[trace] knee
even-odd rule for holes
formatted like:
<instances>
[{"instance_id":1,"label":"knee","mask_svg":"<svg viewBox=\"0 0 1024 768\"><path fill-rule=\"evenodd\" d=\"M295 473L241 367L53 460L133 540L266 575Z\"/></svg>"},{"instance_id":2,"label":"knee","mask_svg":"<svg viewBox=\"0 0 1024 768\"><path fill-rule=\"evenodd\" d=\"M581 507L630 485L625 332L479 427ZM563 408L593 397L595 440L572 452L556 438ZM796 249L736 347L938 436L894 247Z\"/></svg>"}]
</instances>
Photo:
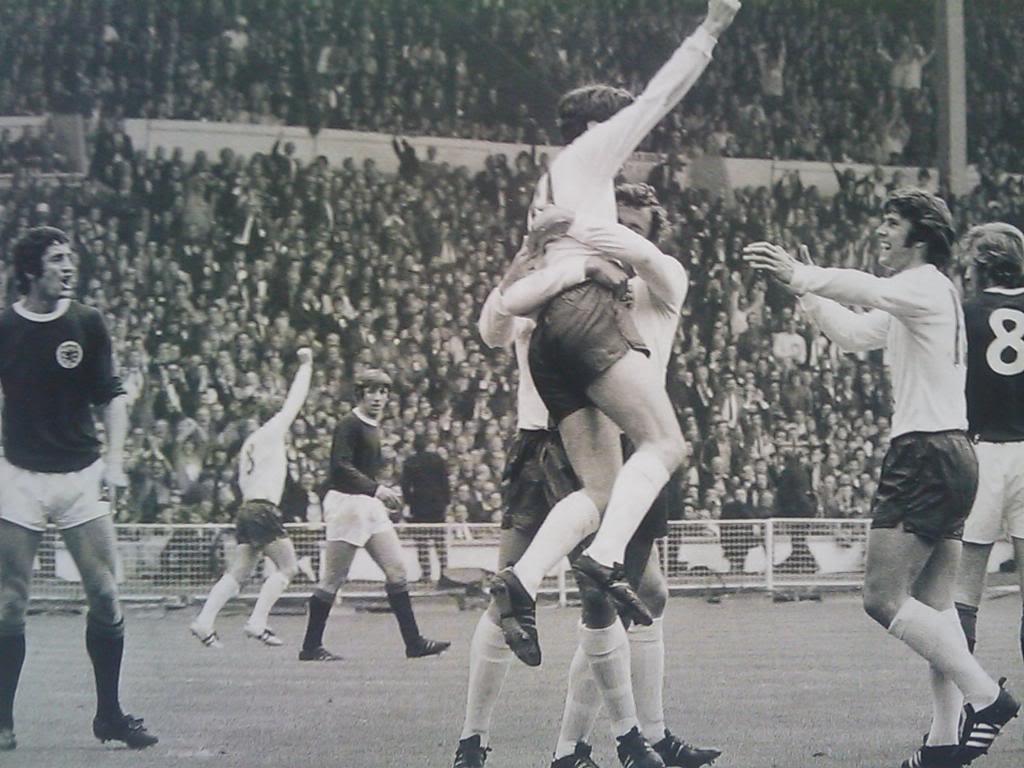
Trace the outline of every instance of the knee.
<instances>
[{"instance_id":1,"label":"knee","mask_svg":"<svg viewBox=\"0 0 1024 768\"><path fill-rule=\"evenodd\" d=\"M102 623L112 625L117 624L121 617L118 595L116 588L112 581L108 584L99 584L90 589L87 596L89 608L89 614Z\"/></svg>"},{"instance_id":2,"label":"knee","mask_svg":"<svg viewBox=\"0 0 1024 768\"><path fill-rule=\"evenodd\" d=\"M649 579L641 583L638 595L644 603L653 616L657 618L663 615L666 607L669 595L668 586L664 578L658 579Z\"/></svg>"},{"instance_id":3,"label":"knee","mask_svg":"<svg viewBox=\"0 0 1024 768\"><path fill-rule=\"evenodd\" d=\"M27 595L17 591L5 589L0 594L0 636L6 636L19 635L24 633L27 604Z\"/></svg>"},{"instance_id":4,"label":"knee","mask_svg":"<svg viewBox=\"0 0 1024 768\"><path fill-rule=\"evenodd\" d=\"M407 587L407 581L405 568L400 564L390 565L383 567L386 583L389 587L394 588L402 589Z\"/></svg>"},{"instance_id":5,"label":"knee","mask_svg":"<svg viewBox=\"0 0 1024 768\"><path fill-rule=\"evenodd\" d=\"M682 464L685 458L686 448L685 440L678 431L674 431L653 443L652 448L664 464L665 468L671 474Z\"/></svg>"},{"instance_id":6,"label":"knee","mask_svg":"<svg viewBox=\"0 0 1024 768\"><path fill-rule=\"evenodd\" d=\"M613 606L606 593L601 590L587 577L578 576L577 581L580 595L582 619L584 625L590 628L603 628L609 626L618 618Z\"/></svg>"},{"instance_id":7,"label":"knee","mask_svg":"<svg viewBox=\"0 0 1024 768\"><path fill-rule=\"evenodd\" d=\"M298 566L295 562L279 568L278 571L289 583L294 579L298 572Z\"/></svg>"}]
</instances>

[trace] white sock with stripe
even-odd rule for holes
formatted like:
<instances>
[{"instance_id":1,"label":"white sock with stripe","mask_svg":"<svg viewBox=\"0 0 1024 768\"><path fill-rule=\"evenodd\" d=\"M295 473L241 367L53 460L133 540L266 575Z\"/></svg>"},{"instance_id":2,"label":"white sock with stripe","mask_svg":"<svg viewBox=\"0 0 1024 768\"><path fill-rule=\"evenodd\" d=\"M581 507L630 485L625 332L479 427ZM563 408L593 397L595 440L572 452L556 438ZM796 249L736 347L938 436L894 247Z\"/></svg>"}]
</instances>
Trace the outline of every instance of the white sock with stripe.
<instances>
[{"instance_id":1,"label":"white sock with stripe","mask_svg":"<svg viewBox=\"0 0 1024 768\"><path fill-rule=\"evenodd\" d=\"M567 691L560 732L554 755L555 759L573 754L577 743L588 738L601 707L600 693L592 673L589 660L581 644L578 644L570 666Z\"/></svg>"},{"instance_id":2,"label":"white sock with stripe","mask_svg":"<svg viewBox=\"0 0 1024 768\"><path fill-rule=\"evenodd\" d=\"M940 612L912 598L908 598L899 609L888 630L894 636L901 640L940 671L951 678L963 694L966 701L978 710L988 706L995 701L999 693L999 686L991 679L968 649L966 639L958 620L955 624Z\"/></svg>"},{"instance_id":3,"label":"white sock with stripe","mask_svg":"<svg viewBox=\"0 0 1024 768\"><path fill-rule=\"evenodd\" d=\"M631 682L629 645L624 625L617 619L609 627L598 629L580 627L580 643L590 663L591 670L611 722L611 729L614 736L618 737L639 726Z\"/></svg>"},{"instance_id":4,"label":"white sock with stripe","mask_svg":"<svg viewBox=\"0 0 1024 768\"><path fill-rule=\"evenodd\" d=\"M211 589L202 610L195 620L197 624L212 631L214 624L219 613L226 603L240 592L240 583L229 573L225 573L221 578Z\"/></svg>"},{"instance_id":5,"label":"white sock with stripe","mask_svg":"<svg viewBox=\"0 0 1024 768\"><path fill-rule=\"evenodd\" d=\"M597 530L600 524L600 514L590 497L584 491L576 491L563 498L551 510L526 551L513 567L514 572L530 595L535 598L543 578L587 536Z\"/></svg>"},{"instance_id":6,"label":"white sock with stripe","mask_svg":"<svg viewBox=\"0 0 1024 768\"><path fill-rule=\"evenodd\" d=\"M512 659L512 653L505 641L502 631L492 620L486 611L478 622L471 641L470 652L469 677L464 725L460 739L469 738L480 734L482 746L487 746L492 715Z\"/></svg>"}]
</instances>

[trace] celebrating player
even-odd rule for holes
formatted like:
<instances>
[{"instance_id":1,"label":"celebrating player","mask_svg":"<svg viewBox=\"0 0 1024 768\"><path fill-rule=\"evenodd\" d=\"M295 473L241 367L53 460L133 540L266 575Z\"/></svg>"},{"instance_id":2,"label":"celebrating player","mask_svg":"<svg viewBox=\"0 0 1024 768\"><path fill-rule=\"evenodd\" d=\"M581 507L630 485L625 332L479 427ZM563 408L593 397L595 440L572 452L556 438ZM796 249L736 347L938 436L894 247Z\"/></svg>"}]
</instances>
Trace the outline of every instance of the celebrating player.
<instances>
[{"instance_id":1,"label":"celebrating player","mask_svg":"<svg viewBox=\"0 0 1024 768\"><path fill-rule=\"evenodd\" d=\"M115 579L116 535L108 506L99 501L101 479L111 488L127 486L123 465L123 449L128 423L125 393L114 367L110 337L99 312L72 299L77 264L66 233L49 226L30 229L14 246L14 273L22 298L0 316L0 382L4 391L3 424L4 458L0 459L0 749L14 750L13 703L25 655L25 616L34 558L47 523L56 525L79 571L88 603L86 646L93 668L97 697L93 734L102 741L120 741L137 750L158 742L140 719L124 713L119 702L119 682L124 645L124 620ZM90 407L104 405L106 451L103 459Z\"/></svg>"},{"instance_id":2,"label":"celebrating player","mask_svg":"<svg viewBox=\"0 0 1024 768\"><path fill-rule=\"evenodd\" d=\"M560 501L577 517L588 520L607 507L596 538L573 567L585 579L581 591L609 593L632 620L649 626L654 619L623 577L625 547L684 454L685 444L666 391L663 374L646 356L649 352L627 308L608 290L589 281L571 288L540 308L518 298L527 291L512 285L505 295L507 309L516 314L540 310L531 340L530 365L536 386L558 428L575 471L585 488ZM707 17L675 52L635 101L628 92L606 86L589 86L566 93L559 106L560 126L567 146L538 186L531 214L552 203L597 223L616 224L613 177L646 134L681 100L709 63L719 35L728 28L739 8L737 0L709 0ZM534 566L546 557L500 571L493 586L501 602L505 637L521 659L540 656L533 616L535 593L546 571ZM547 245L545 263L566 269L599 252L565 236ZM614 622L595 647L624 647L627 639ZM625 432L636 450L620 470L619 431ZM567 543L543 540L560 549Z\"/></svg>"},{"instance_id":3,"label":"celebrating player","mask_svg":"<svg viewBox=\"0 0 1024 768\"><path fill-rule=\"evenodd\" d=\"M1017 568L1024 596L1024 234L1014 226L1003 223L989 223L971 228L960 243L966 260L965 287L971 298L964 306L968 345L967 368L967 412L970 435L975 436L979 467L978 495L964 528L964 543L955 592L956 605L971 651L975 650L977 612L985 584L987 566L993 543L1008 533L1012 540ZM1024 616L1020 628L1021 651L1024 656Z\"/></svg>"},{"instance_id":4,"label":"celebrating player","mask_svg":"<svg viewBox=\"0 0 1024 768\"><path fill-rule=\"evenodd\" d=\"M825 269L801 263L779 246L760 241L744 248L744 259L755 268L770 273L801 298L801 306L827 336L846 351L885 349L891 366L895 400L891 437L874 500L863 597L865 612L931 664L933 717L926 743L902 765L916 767L961 765L986 752L1004 724L1017 714L1020 705L988 675L970 653L954 607L952 595L964 524L977 491L978 469L975 453L966 433L968 424L965 394L966 348L963 313L955 287L942 271L950 263L954 232L950 212L942 199L919 189L898 189L886 199L877 233L881 249L880 263L897 274L886 279L849 269ZM962 693L970 709L962 745L959 731ZM856 314L835 302L874 308L866 314Z\"/></svg>"},{"instance_id":5,"label":"celebrating player","mask_svg":"<svg viewBox=\"0 0 1024 768\"><path fill-rule=\"evenodd\" d=\"M281 410L246 439L240 451L238 480L243 499L236 521L237 546L233 563L211 590L202 610L190 627L192 634L208 647L223 648L214 627L216 617L227 602L239 593L241 584L247 579L262 552L276 565L276 571L265 579L252 613L244 628L245 634L270 646L279 646L283 643L267 625L270 611L298 571L294 547L283 526L279 506L284 487L287 470L286 437L308 394L312 375L312 350L302 347L297 354L300 366Z\"/></svg>"},{"instance_id":6,"label":"celebrating player","mask_svg":"<svg viewBox=\"0 0 1024 768\"><path fill-rule=\"evenodd\" d=\"M400 543L387 511L401 508L401 497L397 491L375 480L382 461L378 421L390 394L392 379L382 370L369 369L356 376L356 387L360 404L338 422L333 436L329 485L323 504L327 543L324 555L324 574L309 600L307 627L299 659L303 661L336 661L342 658L323 648L323 632L337 593L347 576L357 550L363 547L385 574L388 601L399 625L407 657L414 658L440 654L450 647L450 642L430 640L420 634L409 596Z\"/></svg>"}]
</instances>

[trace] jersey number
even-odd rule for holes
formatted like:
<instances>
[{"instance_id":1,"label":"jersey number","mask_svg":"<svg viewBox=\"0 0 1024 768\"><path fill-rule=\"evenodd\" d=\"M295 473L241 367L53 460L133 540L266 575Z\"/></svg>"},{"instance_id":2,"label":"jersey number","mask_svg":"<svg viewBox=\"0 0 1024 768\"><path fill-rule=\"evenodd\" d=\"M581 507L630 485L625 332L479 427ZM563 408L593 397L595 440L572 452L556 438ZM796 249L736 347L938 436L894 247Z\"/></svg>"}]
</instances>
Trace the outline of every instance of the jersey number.
<instances>
[{"instance_id":1,"label":"jersey number","mask_svg":"<svg viewBox=\"0 0 1024 768\"><path fill-rule=\"evenodd\" d=\"M1013 376L1024 372L1024 312L1014 309L1000 308L993 311L989 318L989 324L995 336L986 351L986 360L992 371L1002 376ZM1012 350L1012 358L1007 360L1004 353Z\"/></svg>"}]
</instances>

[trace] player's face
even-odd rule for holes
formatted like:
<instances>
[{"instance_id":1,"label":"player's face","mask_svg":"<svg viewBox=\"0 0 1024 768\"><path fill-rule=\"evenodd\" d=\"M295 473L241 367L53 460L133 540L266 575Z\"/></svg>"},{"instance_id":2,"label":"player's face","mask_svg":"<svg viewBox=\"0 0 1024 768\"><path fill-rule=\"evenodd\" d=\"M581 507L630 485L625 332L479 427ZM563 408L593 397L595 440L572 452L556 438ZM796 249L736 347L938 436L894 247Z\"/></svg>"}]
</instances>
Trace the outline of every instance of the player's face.
<instances>
[{"instance_id":1,"label":"player's face","mask_svg":"<svg viewBox=\"0 0 1024 768\"><path fill-rule=\"evenodd\" d=\"M378 385L368 387L364 389L361 401L361 405L364 412L372 418L378 418L381 414L387 402L390 391L388 387Z\"/></svg>"},{"instance_id":2,"label":"player's face","mask_svg":"<svg viewBox=\"0 0 1024 768\"><path fill-rule=\"evenodd\" d=\"M49 246L42 255L42 270L40 275L33 283L33 291L39 299L54 302L62 298L68 298L73 297L76 271L73 252L68 244L56 243Z\"/></svg>"},{"instance_id":3,"label":"player's face","mask_svg":"<svg viewBox=\"0 0 1024 768\"><path fill-rule=\"evenodd\" d=\"M875 232L878 239L880 248L879 263L883 266L897 272L905 268L913 258L915 254L913 247L906 244L911 228L911 222L894 212L885 212Z\"/></svg>"},{"instance_id":4,"label":"player's face","mask_svg":"<svg viewBox=\"0 0 1024 768\"><path fill-rule=\"evenodd\" d=\"M620 223L637 233L646 238L650 236L651 229L653 218L653 213L650 208L642 207L634 207L622 205L618 207L618 215Z\"/></svg>"},{"instance_id":5,"label":"player's face","mask_svg":"<svg viewBox=\"0 0 1024 768\"><path fill-rule=\"evenodd\" d=\"M982 285L981 277L979 268L975 258L975 253L972 248L965 256L966 267L964 272L963 283L965 298L973 298L983 291L986 286Z\"/></svg>"}]
</instances>

